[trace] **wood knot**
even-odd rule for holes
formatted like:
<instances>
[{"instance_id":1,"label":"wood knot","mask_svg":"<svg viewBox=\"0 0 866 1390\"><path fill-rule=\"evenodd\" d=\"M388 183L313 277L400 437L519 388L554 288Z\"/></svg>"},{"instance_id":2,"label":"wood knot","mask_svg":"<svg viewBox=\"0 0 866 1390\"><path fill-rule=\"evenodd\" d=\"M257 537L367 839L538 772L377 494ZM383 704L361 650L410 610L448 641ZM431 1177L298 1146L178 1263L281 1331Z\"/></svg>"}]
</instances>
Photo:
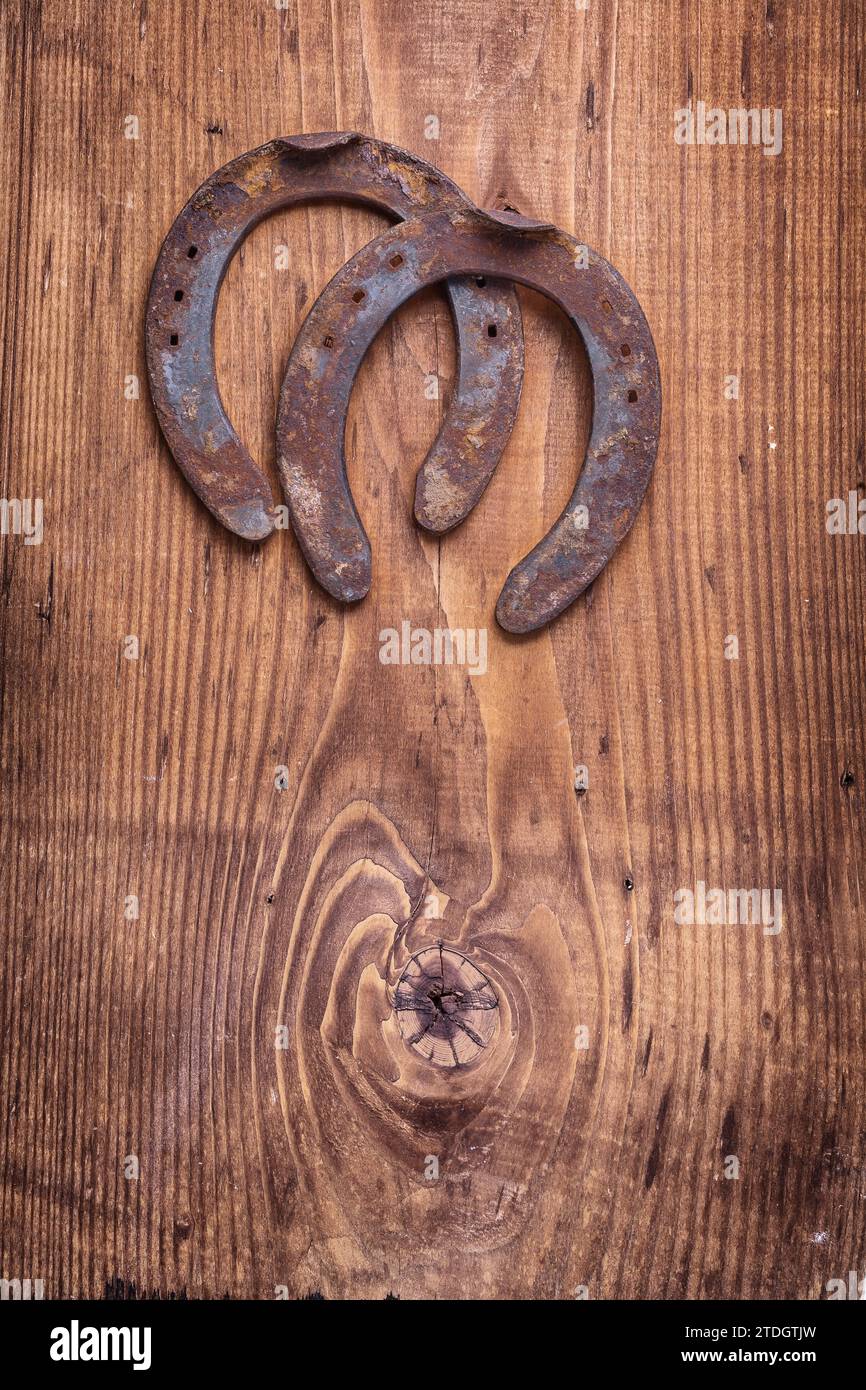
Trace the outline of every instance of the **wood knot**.
<instances>
[{"instance_id":1,"label":"wood knot","mask_svg":"<svg viewBox=\"0 0 866 1390\"><path fill-rule=\"evenodd\" d=\"M496 1030L498 1001L491 983L473 963L460 953L439 943L418 953L410 959L399 979L394 995L393 1003L403 1040L419 1055L434 1065L448 1068L468 1065L476 1060L488 1046Z\"/></svg>"}]
</instances>

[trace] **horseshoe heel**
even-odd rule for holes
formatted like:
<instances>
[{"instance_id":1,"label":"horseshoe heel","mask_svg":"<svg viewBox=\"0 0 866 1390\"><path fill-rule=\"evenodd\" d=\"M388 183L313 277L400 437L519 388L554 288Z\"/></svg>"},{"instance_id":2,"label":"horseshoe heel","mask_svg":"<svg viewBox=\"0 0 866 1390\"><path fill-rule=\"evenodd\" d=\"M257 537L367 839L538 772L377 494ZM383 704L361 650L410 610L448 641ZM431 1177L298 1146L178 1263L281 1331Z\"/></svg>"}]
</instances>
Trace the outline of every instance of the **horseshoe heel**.
<instances>
[{"instance_id":1,"label":"horseshoe heel","mask_svg":"<svg viewBox=\"0 0 866 1390\"><path fill-rule=\"evenodd\" d=\"M220 168L197 190L176 219L162 246L151 281L146 312L146 353L151 394L164 436L176 461L201 500L222 524L247 540L262 540L276 528L270 482L240 441L223 407L216 379L213 334L219 288L232 257L253 227L270 213L303 201L338 198L369 204L402 220L434 206L454 211L471 205L457 186L433 166L400 149L355 133L298 136L274 140ZM452 404L418 477L417 515L429 528L444 532L460 522L481 496L508 439L518 407L523 373L522 327L516 296L510 285L469 281L447 284L458 343L458 376ZM487 325L494 320L500 327L496 341L487 338Z\"/></svg>"},{"instance_id":2,"label":"horseshoe heel","mask_svg":"<svg viewBox=\"0 0 866 1390\"><path fill-rule=\"evenodd\" d=\"M414 219L374 240L340 270L311 309L292 350L281 390L277 425L278 465L294 528L308 563L319 582L338 599L355 602L366 594L371 584L370 547L347 482L343 447L346 411L356 372L371 341L392 312L418 290L452 275L496 276L523 283L549 297L563 309L583 339L592 370L594 401L592 430L586 457L568 505L543 539L511 570L499 597L495 614L502 628L520 634L543 626L569 606L598 575L633 523L654 467L661 418L661 394L657 356L647 322L632 291L609 262L552 226L505 213L463 209L453 213L436 213Z\"/></svg>"}]
</instances>

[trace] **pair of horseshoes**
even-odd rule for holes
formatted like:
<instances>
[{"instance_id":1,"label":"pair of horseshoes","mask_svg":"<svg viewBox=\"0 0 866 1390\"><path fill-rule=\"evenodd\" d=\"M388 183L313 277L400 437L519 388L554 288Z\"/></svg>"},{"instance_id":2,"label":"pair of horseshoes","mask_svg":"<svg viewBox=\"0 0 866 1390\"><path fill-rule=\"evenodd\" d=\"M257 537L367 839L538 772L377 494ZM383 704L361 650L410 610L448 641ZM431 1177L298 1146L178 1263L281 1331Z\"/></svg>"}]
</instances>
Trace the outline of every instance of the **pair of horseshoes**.
<instances>
[{"instance_id":1,"label":"pair of horseshoes","mask_svg":"<svg viewBox=\"0 0 866 1390\"><path fill-rule=\"evenodd\" d=\"M248 540L263 540L275 529L270 484L237 437L221 403L215 376L213 330L218 292L228 264L244 237L265 215L300 201L339 197L371 204L404 220L347 261L315 303L295 340L281 389L277 425L277 453L281 482L301 550L318 581L339 601L362 599L371 586L371 549L349 489L343 449L346 413L356 372L371 341L393 312L420 289L445 280L455 323L459 366L455 392L440 431L418 474L414 515L424 528L443 533L459 523L478 502L507 443L518 407L523 373L522 322L511 281L528 285L558 303L582 337L593 373L593 432L571 499L548 533L509 574L495 609L499 625L511 632L529 632L548 623L574 601L600 572L634 521L655 462L661 410L658 362L647 322L631 289L607 261L548 223L477 209L443 173L412 155L359 134L332 134L278 139L224 166L202 185L176 219L160 252L148 297L146 333L150 386L160 425L178 464L208 509L228 528Z\"/></svg>"}]
</instances>

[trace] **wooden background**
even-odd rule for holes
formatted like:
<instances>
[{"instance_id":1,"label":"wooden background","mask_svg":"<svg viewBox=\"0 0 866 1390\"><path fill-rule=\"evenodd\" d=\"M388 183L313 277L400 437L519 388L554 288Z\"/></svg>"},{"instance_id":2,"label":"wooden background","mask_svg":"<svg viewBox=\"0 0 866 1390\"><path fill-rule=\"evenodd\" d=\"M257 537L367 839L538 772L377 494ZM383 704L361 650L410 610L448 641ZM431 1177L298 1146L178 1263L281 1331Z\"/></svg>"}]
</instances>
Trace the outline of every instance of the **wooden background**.
<instances>
[{"instance_id":1,"label":"wooden background","mask_svg":"<svg viewBox=\"0 0 866 1390\"><path fill-rule=\"evenodd\" d=\"M44 1279L46 1295L357 1296L822 1298L827 1279L866 1272L866 912L864 908L864 539L826 533L826 501L863 485L863 7L789 3L525 0L286 0L15 4L4 5L2 496L45 498L45 543L0 542L2 1099L1 1275ZM464 527L438 542L411 521L413 475L435 433L454 364L445 302L432 292L404 308L369 352L354 394L347 439L352 484L375 549L372 595L347 613L315 586L287 532L258 549L230 537L201 508L162 444L146 388L142 327L149 275L163 235L194 187L224 161L278 134L356 128L435 161L477 201L552 219L611 259L639 294L663 365L664 425L655 477L633 532L591 591L546 633L508 639L491 616L501 580L565 503L588 430L590 384L584 355L559 312L523 293L528 367L519 424L489 492ZM226 278L218 319L219 375L229 415L273 477L275 396L294 333L326 279L386 222L366 211L319 205L260 225ZM400 961L440 937L463 948L493 980L502 1002L500 1034L482 1065L461 1074L427 1069L401 1045L387 996ZM713 104L783 108L784 151L677 146L672 113L691 98ZM378 632L405 619L418 626L489 627L489 672L380 665ZM783 890L784 927L675 925L673 893L694 883ZM589 768L589 792L574 796L574 765ZM439 374L443 399L425 399L425 374ZM439 118L439 141L424 139L425 115Z\"/></svg>"}]
</instances>

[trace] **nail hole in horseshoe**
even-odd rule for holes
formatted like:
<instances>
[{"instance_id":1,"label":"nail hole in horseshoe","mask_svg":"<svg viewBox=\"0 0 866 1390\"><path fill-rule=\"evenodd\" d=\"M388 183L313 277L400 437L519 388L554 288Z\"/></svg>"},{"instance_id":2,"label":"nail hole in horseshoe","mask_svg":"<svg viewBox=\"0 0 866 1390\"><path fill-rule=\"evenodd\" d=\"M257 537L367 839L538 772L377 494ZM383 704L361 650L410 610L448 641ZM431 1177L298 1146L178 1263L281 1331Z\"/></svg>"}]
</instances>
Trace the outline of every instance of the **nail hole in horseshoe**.
<instances>
[{"instance_id":1,"label":"nail hole in horseshoe","mask_svg":"<svg viewBox=\"0 0 866 1390\"><path fill-rule=\"evenodd\" d=\"M198 249L196 245L192 245L188 248L187 255L190 259L195 258Z\"/></svg>"},{"instance_id":2,"label":"nail hole in horseshoe","mask_svg":"<svg viewBox=\"0 0 866 1390\"><path fill-rule=\"evenodd\" d=\"M601 307L604 313L608 314L612 312L612 307L610 303L607 299L603 299L599 302L601 303Z\"/></svg>"},{"instance_id":3,"label":"nail hole in horseshoe","mask_svg":"<svg viewBox=\"0 0 866 1390\"><path fill-rule=\"evenodd\" d=\"M623 344L620 349L621 353L624 357L628 357L631 352L630 346L627 344Z\"/></svg>"},{"instance_id":4,"label":"nail hole in horseshoe","mask_svg":"<svg viewBox=\"0 0 866 1390\"><path fill-rule=\"evenodd\" d=\"M486 277L482 276L475 277L475 282L477 286L482 288L486 287L487 282Z\"/></svg>"},{"instance_id":5,"label":"nail hole in horseshoe","mask_svg":"<svg viewBox=\"0 0 866 1390\"><path fill-rule=\"evenodd\" d=\"M391 267L395 269L403 264L403 258L401 254L396 254L391 257L389 263Z\"/></svg>"},{"instance_id":6,"label":"nail hole in horseshoe","mask_svg":"<svg viewBox=\"0 0 866 1390\"><path fill-rule=\"evenodd\" d=\"M487 330L488 336L491 338L495 338L497 335L497 328L496 324L489 324Z\"/></svg>"},{"instance_id":7,"label":"nail hole in horseshoe","mask_svg":"<svg viewBox=\"0 0 866 1390\"><path fill-rule=\"evenodd\" d=\"M358 289L353 293L352 298L355 303L360 303L366 298L366 292L362 289Z\"/></svg>"},{"instance_id":8,"label":"nail hole in horseshoe","mask_svg":"<svg viewBox=\"0 0 866 1390\"><path fill-rule=\"evenodd\" d=\"M632 389L628 391L627 396L628 401L632 403L636 402L638 398L638 394L637 391Z\"/></svg>"},{"instance_id":9,"label":"nail hole in horseshoe","mask_svg":"<svg viewBox=\"0 0 866 1390\"><path fill-rule=\"evenodd\" d=\"M179 340L177 334L172 334L169 341L171 346L177 346Z\"/></svg>"},{"instance_id":10,"label":"nail hole in horseshoe","mask_svg":"<svg viewBox=\"0 0 866 1390\"><path fill-rule=\"evenodd\" d=\"M179 302L183 300L184 296L184 292L181 290L176 290L174 294L174 298L175 302Z\"/></svg>"}]
</instances>

